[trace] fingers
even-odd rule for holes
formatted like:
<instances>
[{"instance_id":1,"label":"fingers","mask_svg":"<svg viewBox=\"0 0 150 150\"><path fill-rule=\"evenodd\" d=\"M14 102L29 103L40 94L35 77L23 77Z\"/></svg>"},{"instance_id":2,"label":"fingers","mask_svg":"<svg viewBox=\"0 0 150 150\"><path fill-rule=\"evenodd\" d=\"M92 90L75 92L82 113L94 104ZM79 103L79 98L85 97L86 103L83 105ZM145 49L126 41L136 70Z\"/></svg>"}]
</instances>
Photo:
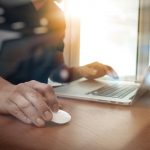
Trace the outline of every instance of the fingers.
<instances>
[{"instance_id":1,"label":"fingers","mask_svg":"<svg viewBox=\"0 0 150 150\"><path fill-rule=\"evenodd\" d=\"M33 88L31 85L34 83L27 82L25 83L23 83L16 85L7 86L7 94L4 93L6 93L5 91L1 91L3 92L3 97L1 101L1 105L3 109L1 109L3 112L7 114L8 113L14 116L19 119L25 123L29 124L32 123L39 127L44 126L44 125L46 121L50 121L52 118L52 114L51 110L58 110L58 103L55 96L54 92L51 86L44 84L38 84L36 81L35 87L37 88Z\"/></svg>"},{"instance_id":2,"label":"fingers","mask_svg":"<svg viewBox=\"0 0 150 150\"><path fill-rule=\"evenodd\" d=\"M59 108L58 101L56 100L57 98L55 94L50 92L48 89L47 91L46 91L43 93L45 97L48 101L48 103L49 105L52 110L52 111L57 112Z\"/></svg>"},{"instance_id":3,"label":"fingers","mask_svg":"<svg viewBox=\"0 0 150 150\"><path fill-rule=\"evenodd\" d=\"M110 76L115 79L119 79L119 77L115 70L111 67L106 65L105 70L106 68L106 73Z\"/></svg>"},{"instance_id":4,"label":"fingers","mask_svg":"<svg viewBox=\"0 0 150 150\"><path fill-rule=\"evenodd\" d=\"M32 89L33 88L38 91L38 92L42 94L43 97L44 95L45 100L48 105L49 107L50 105L51 110L55 112L58 111L59 107L58 103L57 98L52 87L50 85L42 83L40 83L36 81L31 81L30 84L31 87L32 85Z\"/></svg>"},{"instance_id":5,"label":"fingers","mask_svg":"<svg viewBox=\"0 0 150 150\"><path fill-rule=\"evenodd\" d=\"M106 73L106 71L104 69L97 66L92 66L94 67L90 66L91 67L87 66L83 66L85 67L81 67L80 72L80 73L82 76L87 78L88 79L94 79L98 77L104 76Z\"/></svg>"},{"instance_id":6,"label":"fingers","mask_svg":"<svg viewBox=\"0 0 150 150\"><path fill-rule=\"evenodd\" d=\"M11 98L9 103L11 104L9 104L10 108L9 112L13 115L19 119L24 121L25 119L22 118L25 118L24 116L27 118L34 124L39 127L44 126L45 122L45 120L44 120L42 115L40 111L41 111L43 110L38 111L40 110L37 111L36 106L33 106L31 102L24 98L23 96L19 95L16 97L12 97L12 100ZM22 113L23 115L24 113L24 115L23 117Z\"/></svg>"},{"instance_id":7,"label":"fingers","mask_svg":"<svg viewBox=\"0 0 150 150\"><path fill-rule=\"evenodd\" d=\"M115 79L118 79L118 75L117 74L112 67L111 67L107 65L102 64L98 62L94 62L94 63L89 64L85 66L81 67L81 71L80 71L83 77L85 77L89 79L93 79L104 76L104 75L108 75Z\"/></svg>"},{"instance_id":8,"label":"fingers","mask_svg":"<svg viewBox=\"0 0 150 150\"><path fill-rule=\"evenodd\" d=\"M31 124L33 122L20 110L16 104L12 103L11 103L6 107L9 107L8 112L12 115L14 116L18 119L27 124Z\"/></svg>"},{"instance_id":9,"label":"fingers","mask_svg":"<svg viewBox=\"0 0 150 150\"><path fill-rule=\"evenodd\" d=\"M12 106L8 108L11 110L8 110L9 112L17 118L21 120L26 123L27 122L29 122L29 120L34 124L39 127L44 126L46 121L50 121L52 118L52 113L49 106L48 106L46 102L45 97L42 96L39 92L32 88L28 86L25 85L27 84L20 84L18 85L17 85L15 90L11 96L8 100L10 104L8 105ZM16 106L18 107L15 107ZM14 113L15 112L17 113Z\"/></svg>"},{"instance_id":10,"label":"fingers","mask_svg":"<svg viewBox=\"0 0 150 150\"><path fill-rule=\"evenodd\" d=\"M45 101L47 100L44 100L45 98L41 96L38 92L30 89L31 90L23 94L23 96L25 99L24 101L22 100L21 104L19 102L19 101L16 102L19 104L21 105L18 106L21 106L21 108L26 109L26 108L29 109L27 108L33 109L29 107L34 106L35 110L36 108L36 113L38 113L38 115L42 117L45 121L47 121L51 120L52 116L52 114L48 106Z\"/></svg>"},{"instance_id":11,"label":"fingers","mask_svg":"<svg viewBox=\"0 0 150 150\"><path fill-rule=\"evenodd\" d=\"M84 77L89 78L95 76L97 74L97 70L96 69L85 66L83 67L81 67L80 70L80 75L81 73Z\"/></svg>"}]
</instances>

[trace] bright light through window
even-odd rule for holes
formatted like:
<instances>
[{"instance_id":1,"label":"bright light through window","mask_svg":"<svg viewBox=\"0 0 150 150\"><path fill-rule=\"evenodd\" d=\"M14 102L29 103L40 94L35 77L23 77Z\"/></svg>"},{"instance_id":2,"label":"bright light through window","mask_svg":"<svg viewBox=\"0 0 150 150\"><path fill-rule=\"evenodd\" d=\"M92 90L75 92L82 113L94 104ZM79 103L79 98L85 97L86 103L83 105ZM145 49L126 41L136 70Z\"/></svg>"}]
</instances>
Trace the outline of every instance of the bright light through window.
<instances>
[{"instance_id":1,"label":"bright light through window","mask_svg":"<svg viewBox=\"0 0 150 150\"><path fill-rule=\"evenodd\" d=\"M129 76L135 77L136 69L137 42L138 38L138 24L139 4L139 0L65 0L67 7L67 13L73 17L71 18L76 17L80 18L80 65L84 65L90 63L94 61L98 61L102 63L107 64L111 66L118 72L119 76Z\"/></svg>"},{"instance_id":2,"label":"bright light through window","mask_svg":"<svg viewBox=\"0 0 150 150\"><path fill-rule=\"evenodd\" d=\"M107 64L113 67L117 72L119 76L126 77L135 77L136 73L137 50L138 30L138 24L139 4L139 0L65 0L65 14L70 16L73 18L80 18L80 60L79 64L84 65L90 63L94 61L98 61L102 63Z\"/></svg>"},{"instance_id":3,"label":"bright light through window","mask_svg":"<svg viewBox=\"0 0 150 150\"><path fill-rule=\"evenodd\" d=\"M88 1L82 6L81 27L81 34L80 32L81 38L80 61L80 65L83 65L92 62L96 60L106 64L110 65L117 71L120 76L135 76L136 66L137 39L138 34L138 16L139 0L101 0L91 0L93 1Z\"/></svg>"}]
</instances>

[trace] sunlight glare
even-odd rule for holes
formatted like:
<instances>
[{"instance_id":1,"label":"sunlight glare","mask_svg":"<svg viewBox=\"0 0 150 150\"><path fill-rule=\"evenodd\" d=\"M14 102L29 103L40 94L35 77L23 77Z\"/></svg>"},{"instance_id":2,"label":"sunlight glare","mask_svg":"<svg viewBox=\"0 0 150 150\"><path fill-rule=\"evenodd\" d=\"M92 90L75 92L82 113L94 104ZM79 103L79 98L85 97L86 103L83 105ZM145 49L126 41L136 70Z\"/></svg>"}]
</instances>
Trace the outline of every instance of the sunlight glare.
<instances>
[{"instance_id":1,"label":"sunlight glare","mask_svg":"<svg viewBox=\"0 0 150 150\"><path fill-rule=\"evenodd\" d=\"M119 1L117 0L93 0L91 1L85 1L84 6L82 2L82 11L80 15L80 53L80 65L84 65L90 63L94 61L98 61L109 65L113 67L120 75L124 76L129 74L131 75L135 75L136 59L137 40L138 22L138 12L139 0L132 0L134 1L126 0ZM124 66L133 66L129 68Z\"/></svg>"},{"instance_id":2,"label":"sunlight glare","mask_svg":"<svg viewBox=\"0 0 150 150\"><path fill-rule=\"evenodd\" d=\"M80 18L81 12L82 4L84 0L83 1L79 0L65 0L66 8L67 9L65 9L67 13L65 14L67 14L73 18L76 17L76 18Z\"/></svg>"}]
</instances>

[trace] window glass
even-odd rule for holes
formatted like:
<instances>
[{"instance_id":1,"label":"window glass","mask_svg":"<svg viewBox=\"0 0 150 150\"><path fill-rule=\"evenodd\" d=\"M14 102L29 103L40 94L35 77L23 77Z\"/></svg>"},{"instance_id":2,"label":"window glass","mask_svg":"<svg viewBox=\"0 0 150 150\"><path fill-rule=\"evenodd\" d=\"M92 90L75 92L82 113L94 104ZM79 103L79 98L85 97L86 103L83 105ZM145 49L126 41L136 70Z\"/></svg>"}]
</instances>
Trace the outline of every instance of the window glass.
<instances>
[{"instance_id":1,"label":"window glass","mask_svg":"<svg viewBox=\"0 0 150 150\"><path fill-rule=\"evenodd\" d=\"M137 52L138 30L138 22L139 4L139 0L93 0L89 1L83 0L79 2L81 7L80 18L80 66L94 61L98 61L110 65L118 72L119 76L128 77L135 77L136 71L136 58Z\"/></svg>"}]
</instances>

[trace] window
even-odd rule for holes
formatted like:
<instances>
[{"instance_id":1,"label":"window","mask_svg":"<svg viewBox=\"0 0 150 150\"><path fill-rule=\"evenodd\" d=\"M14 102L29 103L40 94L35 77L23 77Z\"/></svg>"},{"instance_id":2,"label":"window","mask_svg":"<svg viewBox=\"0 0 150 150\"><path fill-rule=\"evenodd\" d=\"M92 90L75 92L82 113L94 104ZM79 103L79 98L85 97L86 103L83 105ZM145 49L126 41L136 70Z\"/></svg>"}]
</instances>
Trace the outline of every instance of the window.
<instances>
[{"instance_id":1,"label":"window","mask_svg":"<svg viewBox=\"0 0 150 150\"><path fill-rule=\"evenodd\" d=\"M93 0L89 2L84 6L85 12L84 10L81 19L81 29L80 36L81 34L80 53L80 65L83 65L92 62L96 60L106 64L110 65L118 72L119 76L130 77L135 76L136 68L137 43L138 25L138 18L139 0L101 0ZM86 53L86 58L85 56Z\"/></svg>"},{"instance_id":2,"label":"window","mask_svg":"<svg viewBox=\"0 0 150 150\"><path fill-rule=\"evenodd\" d=\"M150 20L149 8L150 4L149 0L99 0L65 0L65 9L67 23L66 40L65 54L67 63L71 66L78 65L83 65L94 61L98 61L112 66L118 73L123 79L130 80L137 80L135 79L142 80L143 74L149 63L149 32L150 28L149 24Z\"/></svg>"}]
</instances>

